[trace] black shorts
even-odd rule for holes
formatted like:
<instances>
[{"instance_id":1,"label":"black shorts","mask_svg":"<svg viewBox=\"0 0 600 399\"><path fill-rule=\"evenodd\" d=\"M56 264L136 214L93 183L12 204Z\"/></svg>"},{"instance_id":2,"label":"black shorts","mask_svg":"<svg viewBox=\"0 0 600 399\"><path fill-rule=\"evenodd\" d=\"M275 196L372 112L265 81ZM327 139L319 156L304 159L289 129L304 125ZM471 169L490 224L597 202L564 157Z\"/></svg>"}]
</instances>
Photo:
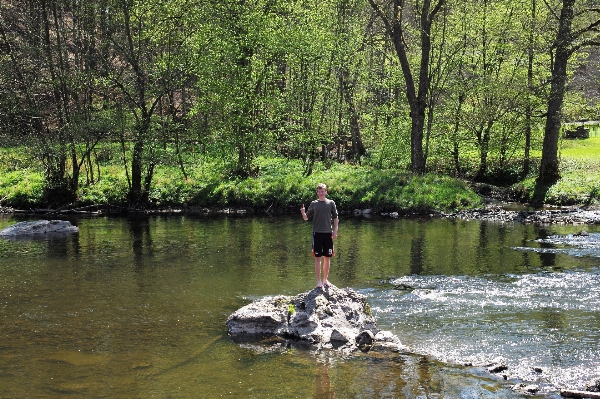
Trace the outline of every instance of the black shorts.
<instances>
[{"instance_id":1,"label":"black shorts","mask_svg":"<svg viewBox=\"0 0 600 399\"><path fill-rule=\"evenodd\" d=\"M318 257L330 257L334 256L334 249L333 242L332 233L319 233L313 232L312 249L313 256Z\"/></svg>"}]
</instances>

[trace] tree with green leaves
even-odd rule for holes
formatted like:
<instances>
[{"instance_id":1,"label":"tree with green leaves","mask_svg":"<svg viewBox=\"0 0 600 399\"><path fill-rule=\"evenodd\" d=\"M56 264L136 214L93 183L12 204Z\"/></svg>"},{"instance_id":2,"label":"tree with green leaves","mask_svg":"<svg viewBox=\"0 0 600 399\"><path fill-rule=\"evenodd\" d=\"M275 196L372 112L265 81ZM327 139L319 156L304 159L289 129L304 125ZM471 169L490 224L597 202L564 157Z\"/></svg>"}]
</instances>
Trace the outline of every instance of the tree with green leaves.
<instances>
[{"instance_id":1,"label":"tree with green leaves","mask_svg":"<svg viewBox=\"0 0 600 399\"><path fill-rule=\"evenodd\" d=\"M283 2L255 0L241 1L212 1L206 10L205 19L206 28L196 40L198 46L204 47L205 54L197 63L197 79L198 95L195 113L206 117L213 141L224 157L233 158L231 173L236 176L247 177L257 174L255 159L263 148L270 146L277 121L273 119L279 106L283 73L282 69L285 58L285 32L289 5Z\"/></svg>"},{"instance_id":2,"label":"tree with green leaves","mask_svg":"<svg viewBox=\"0 0 600 399\"><path fill-rule=\"evenodd\" d=\"M186 54L184 44L187 36L191 36L193 27L186 23L189 9L198 6L197 2L184 0L167 3L159 1L110 0L103 14L106 25L106 34L109 44L103 65L102 76L114 90L107 93L113 103L125 104L133 119L131 136L121 136L122 145L131 142L131 151L128 198L132 204L141 204L147 202L156 166L163 162L164 137L158 115L162 100L189 79L189 59ZM164 113L168 117L174 114Z\"/></svg>"},{"instance_id":3,"label":"tree with green leaves","mask_svg":"<svg viewBox=\"0 0 600 399\"><path fill-rule=\"evenodd\" d=\"M21 111L19 124L10 127L18 138L27 139L33 151L44 167L46 182L44 197L48 203L62 203L75 200L79 185L79 175L83 165L106 129L95 129L93 97L97 89L95 71L99 61L97 49L100 39L96 34L97 18L103 4L74 0L49 1L43 0L29 0L24 2L7 2L2 5L2 19L0 23L0 41L8 53L6 78L16 82L11 99Z\"/></svg>"},{"instance_id":4,"label":"tree with green leaves","mask_svg":"<svg viewBox=\"0 0 600 399\"><path fill-rule=\"evenodd\" d=\"M558 143L561 127L561 113L567 80L567 69L570 58L579 50L589 45L600 45L600 9L596 6L589 6L587 1L563 0L552 4L556 8L551 10L556 22L556 36L552 46L553 58L551 73L550 91L547 104L546 122L542 152L542 157L539 174L537 180L538 186L536 190L535 201L539 204L545 196L545 187L554 183L560 178L558 152Z\"/></svg>"},{"instance_id":5,"label":"tree with green leaves","mask_svg":"<svg viewBox=\"0 0 600 399\"><path fill-rule=\"evenodd\" d=\"M406 85L406 96L410 107L411 127L411 170L416 173L423 173L425 169L425 157L423 149L423 138L427 108L430 104L430 77L429 72L431 56L432 26L441 10L446 4L445 0L414 2L402 0L394 0L386 5L377 3L376 0L369 0L370 5L382 20L386 31L392 41L401 66ZM420 49L420 55L417 62L419 66L414 70L411 64L408 43L416 43Z\"/></svg>"}]
</instances>

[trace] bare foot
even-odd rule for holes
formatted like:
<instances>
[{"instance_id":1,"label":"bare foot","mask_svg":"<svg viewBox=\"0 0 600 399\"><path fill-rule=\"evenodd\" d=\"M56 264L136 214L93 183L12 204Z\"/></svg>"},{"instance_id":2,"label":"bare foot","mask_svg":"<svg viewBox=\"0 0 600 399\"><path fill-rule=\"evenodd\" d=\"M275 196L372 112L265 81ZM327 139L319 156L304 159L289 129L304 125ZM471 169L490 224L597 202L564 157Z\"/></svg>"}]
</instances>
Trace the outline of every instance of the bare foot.
<instances>
[{"instance_id":1,"label":"bare foot","mask_svg":"<svg viewBox=\"0 0 600 399\"><path fill-rule=\"evenodd\" d=\"M324 285L325 287L329 287L333 285L327 280L325 280Z\"/></svg>"}]
</instances>

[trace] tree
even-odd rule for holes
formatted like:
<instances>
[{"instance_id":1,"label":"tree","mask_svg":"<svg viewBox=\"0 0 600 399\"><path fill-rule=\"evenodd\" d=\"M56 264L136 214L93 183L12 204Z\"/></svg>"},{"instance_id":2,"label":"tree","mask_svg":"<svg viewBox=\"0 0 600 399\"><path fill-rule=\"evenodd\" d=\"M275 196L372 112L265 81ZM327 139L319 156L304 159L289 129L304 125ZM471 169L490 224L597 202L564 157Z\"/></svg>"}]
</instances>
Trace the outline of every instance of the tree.
<instances>
[{"instance_id":1,"label":"tree","mask_svg":"<svg viewBox=\"0 0 600 399\"><path fill-rule=\"evenodd\" d=\"M161 161L161 137L158 133L163 125L158 123L156 115L162 99L181 86L188 78L189 65L183 45L186 35L191 35L185 19L189 9L196 7L196 2L184 0L166 3L159 1L112 0L105 12L106 32L110 45L104 58L103 75L116 90L109 93L113 102L126 104L134 120L131 140L132 144L129 189L128 197L131 204L142 204L147 201L155 169ZM172 117L173 113L165 112L166 117ZM123 137L121 142L125 143L129 137Z\"/></svg>"},{"instance_id":2,"label":"tree","mask_svg":"<svg viewBox=\"0 0 600 399\"><path fill-rule=\"evenodd\" d=\"M364 28L365 20L369 23L368 16L364 15L360 6L363 2L344 0L338 0L336 6L337 13L336 24L334 28L335 45L334 50L334 56L338 78L340 95L347 107L348 129L351 135L339 137L338 143L340 147L349 140L351 144L347 154L349 159L359 163L361 158L366 152L362 137L360 123L360 110L356 101L359 96L359 76L364 75L363 58L368 31Z\"/></svg>"},{"instance_id":3,"label":"tree","mask_svg":"<svg viewBox=\"0 0 600 399\"><path fill-rule=\"evenodd\" d=\"M426 0L412 4L404 0L393 0L386 11L384 5L378 3L374 0L369 0L369 3L382 20L386 31L392 41L401 66L406 85L406 95L410 107L411 127L411 170L416 173L423 173L425 169L425 158L423 150L423 135L425 124L426 110L429 105L430 83L429 71L431 54L431 40L432 25L437 15L445 4L447 0L438 0L433 2ZM411 22L420 39L420 55L417 79L416 78L409 60L409 55L407 45L411 40Z\"/></svg>"},{"instance_id":4,"label":"tree","mask_svg":"<svg viewBox=\"0 0 600 399\"><path fill-rule=\"evenodd\" d=\"M210 1L206 13L206 29L196 42L207 47L206 57L198 61L197 67L199 96L195 112L206 116L212 138L224 158L232 158L231 175L243 178L253 176L258 172L254 161L263 148L270 148L273 142L272 137L278 123L275 114L279 106L285 69L285 33L290 4L278 1L249 0L237 1L230 0L220 1Z\"/></svg>"},{"instance_id":5,"label":"tree","mask_svg":"<svg viewBox=\"0 0 600 399\"><path fill-rule=\"evenodd\" d=\"M543 203L547 186L553 184L560 178L558 154L558 143L561 125L561 112L567 79L567 68L569 60L573 54L584 46L593 45L599 45L598 30L600 26L600 8L594 7L586 7L576 10L576 0L562 0L556 35L552 49L554 53L553 63L551 69L551 85L547 105L546 120L540 169L537 181L534 201L539 204ZM577 27L573 27L573 22L577 22ZM577 15L578 21L574 20Z\"/></svg>"},{"instance_id":6,"label":"tree","mask_svg":"<svg viewBox=\"0 0 600 399\"><path fill-rule=\"evenodd\" d=\"M97 62L95 27L98 10L102 8L102 4L74 0L66 1L30 0L24 3L10 2L4 5L3 16L0 26L0 41L7 50L9 57L7 74L12 77L14 94L9 97L23 110L16 125L10 127L22 139L26 139L43 165L46 179L44 198L49 203L64 203L74 200L79 186L79 175L83 164L99 139L101 132L90 128L93 117L93 93L97 89L94 75ZM83 141L85 145L78 145Z\"/></svg>"},{"instance_id":7,"label":"tree","mask_svg":"<svg viewBox=\"0 0 600 399\"><path fill-rule=\"evenodd\" d=\"M467 128L473 136L479 155L479 163L475 177L478 180L486 179L488 172L490 155L499 150L501 158L506 155L506 148L509 141L505 139L507 130L505 125L509 125L511 130L519 130L515 120L520 119L520 103L528 91L525 78L525 53L520 50L524 38L520 34L520 26L517 22L522 19L519 12L523 10L521 2L511 2L485 0L470 12L477 21L468 62L472 72L469 84L474 87L467 101L468 106Z\"/></svg>"}]
</instances>

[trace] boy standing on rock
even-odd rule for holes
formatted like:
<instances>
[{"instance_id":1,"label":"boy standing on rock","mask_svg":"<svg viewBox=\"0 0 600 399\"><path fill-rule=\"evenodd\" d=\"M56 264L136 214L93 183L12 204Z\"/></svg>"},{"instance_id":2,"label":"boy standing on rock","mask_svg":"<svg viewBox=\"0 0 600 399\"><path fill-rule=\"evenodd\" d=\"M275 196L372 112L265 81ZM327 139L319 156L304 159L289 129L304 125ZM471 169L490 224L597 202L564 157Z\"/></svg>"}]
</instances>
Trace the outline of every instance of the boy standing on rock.
<instances>
[{"instance_id":1,"label":"boy standing on rock","mask_svg":"<svg viewBox=\"0 0 600 399\"><path fill-rule=\"evenodd\" d=\"M330 264L330 259L334 254L334 250L333 239L337 238L339 218L335 202L327 198L327 186L322 183L317 185L317 193L318 199L311 202L311 203L306 211L303 203L300 210L302 217L306 221L313 216L313 227L312 252L315 259L315 272L317 280L317 288L327 287L331 285L328 279ZM323 258L322 271L322 279L321 276L321 258Z\"/></svg>"}]
</instances>

